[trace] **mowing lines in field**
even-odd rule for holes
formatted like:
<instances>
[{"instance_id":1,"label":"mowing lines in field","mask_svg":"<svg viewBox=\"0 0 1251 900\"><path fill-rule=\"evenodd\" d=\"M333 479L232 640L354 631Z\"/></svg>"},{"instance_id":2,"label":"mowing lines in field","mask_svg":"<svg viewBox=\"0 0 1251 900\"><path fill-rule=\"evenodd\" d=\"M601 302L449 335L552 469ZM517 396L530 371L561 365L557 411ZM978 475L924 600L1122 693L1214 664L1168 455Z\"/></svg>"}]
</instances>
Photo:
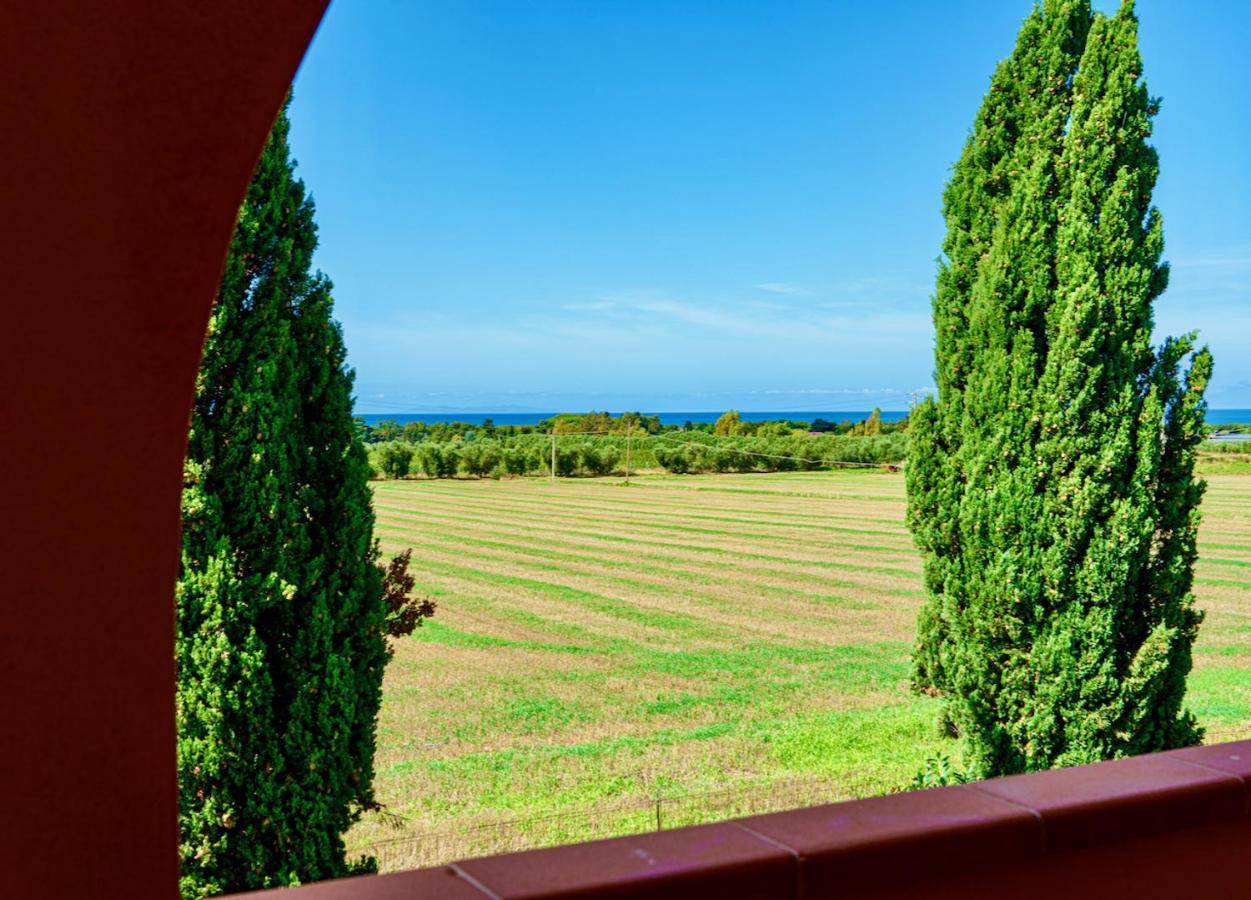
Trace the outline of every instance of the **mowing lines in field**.
<instances>
[{"instance_id":1,"label":"mowing lines in field","mask_svg":"<svg viewBox=\"0 0 1251 900\"><path fill-rule=\"evenodd\" d=\"M401 641L388 672L378 758L378 794L416 832L456 833L477 823L574 812L566 826L519 826L518 845L590 837L576 821L595 809L608 834L632 827L610 809L670 796L724 787L740 792L796 776L828 776L840 796L878 791L910 779L925 753L952 749L933 729L934 703L907 690L908 655L921 588L920 562L904 523L903 477L876 471L709 476L635 476L629 489L612 479L387 482L376 485L378 532L388 550L411 546L418 587L440 601L438 616L411 638ZM1195 595L1208 614L1196 651L1190 703L1213 734L1251 733L1251 477L1213 476L1205 506ZM365 820L352 834L353 847L388 836L377 821ZM733 812L730 806L699 813L707 819ZM452 857L474 851L467 844L444 851Z\"/></svg>"},{"instance_id":2,"label":"mowing lines in field","mask_svg":"<svg viewBox=\"0 0 1251 900\"><path fill-rule=\"evenodd\" d=\"M729 517L721 528L703 528L702 545L654 538L665 536L647 525L648 508L628 517L618 513L619 505L601 501L613 488L582 480L565 494L563 508L555 513L548 490L528 491L516 483L463 485L460 504L446 491L423 490L404 505L391 493L379 503L381 533L390 543L424 545L438 561L472 548L480 565L497 573L551 581L620 596L619 589L643 607L676 607L763 637L806 620L816 626L825 615L814 604L841 608L882 609L881 598L921 596L916 556L898 556L905 566L859 564L828 558L848 551L795 537L785 529L789 523L773 524L774 513ZM886 604L889 615L863 619L858 626L844 615L830 619L831 629L821 629L814 635L825 640L845 640L855 631L859 640L867 628L893 634L907 628L907 616L897 616L897 605ZM800 557L788 546L783 554L757 552L775 541L794 541L808 553ZM680 520L687 498L668 496L669 515ZM546 526L538 533L532 524L541 517L567 527ZM449 510L469 508L478 512L473 517ZM506 494L511 503L495 502L494 494ZM568 528L576 520L595 527ZM690 510L688 515L709 518L706 514ZM680 521L663 527L684 528Z\"/></svg>"}]
</instances>

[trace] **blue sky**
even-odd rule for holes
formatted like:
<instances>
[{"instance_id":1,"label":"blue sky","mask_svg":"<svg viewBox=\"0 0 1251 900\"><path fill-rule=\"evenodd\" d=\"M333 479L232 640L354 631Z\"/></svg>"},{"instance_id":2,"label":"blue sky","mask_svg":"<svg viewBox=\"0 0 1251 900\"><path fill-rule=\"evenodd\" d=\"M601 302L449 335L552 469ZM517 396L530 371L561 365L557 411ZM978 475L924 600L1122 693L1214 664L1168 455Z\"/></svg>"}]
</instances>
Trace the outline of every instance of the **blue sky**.
<instances>
[{"instance_id":1,"label":"blue sky","mask_svg":"<svg viewBox=\"0 0 1251 900\"><path fill-rule=\"evenodd\" d=\"M295 82L292 141L300 172L317 200L321 242L317 263L333 280L363 412L540 409L753 410L902 408L910 392L933 384L929 301L942 233L939 196L997 61L1008 53L1029 4L1023 0L774 3L625 0L515 2L339 0L332 4ZM1198 327L1217 355L1211 405L1251 407L1251 22L1251 6L1231 0L1138 0L1148 85L1164 102L1155 137L1164 169L1155 197L1164 217L1173 285L1156 307L1160 336Z\"/></svg>"}]
</instances>

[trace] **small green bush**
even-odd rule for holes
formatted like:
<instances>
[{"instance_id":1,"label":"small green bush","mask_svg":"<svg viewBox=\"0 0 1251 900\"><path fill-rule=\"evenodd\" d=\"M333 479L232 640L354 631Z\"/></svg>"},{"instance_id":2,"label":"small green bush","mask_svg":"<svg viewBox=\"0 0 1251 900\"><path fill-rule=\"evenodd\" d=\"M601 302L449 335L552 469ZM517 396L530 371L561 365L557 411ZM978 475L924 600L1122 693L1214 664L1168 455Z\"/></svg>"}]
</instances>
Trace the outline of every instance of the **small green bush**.
<instances>
[{"instance_id":1,"label":"small green bush","mask_svg":"<svg viewBox=\"0 0 1251 900\"><path fill-rule=\"evenodd\" d=\"M377 467L387 479L402 479L408 475L414 455L413 447L397 442L390 442L379 446L377 453Z\"/></svg>"},{"instance_id":2,"label":"small green bush","mask_svg":"<svg viewBox=\"0 0 1251 900\"><path fill-rule=\"evenodd\" d=\"M918 790L958 784L968 783L972 780L967 773L956 768L948 756L940 753L926 759L922 768L915 776L906 790Z\"/></svg>"}]
</instances>

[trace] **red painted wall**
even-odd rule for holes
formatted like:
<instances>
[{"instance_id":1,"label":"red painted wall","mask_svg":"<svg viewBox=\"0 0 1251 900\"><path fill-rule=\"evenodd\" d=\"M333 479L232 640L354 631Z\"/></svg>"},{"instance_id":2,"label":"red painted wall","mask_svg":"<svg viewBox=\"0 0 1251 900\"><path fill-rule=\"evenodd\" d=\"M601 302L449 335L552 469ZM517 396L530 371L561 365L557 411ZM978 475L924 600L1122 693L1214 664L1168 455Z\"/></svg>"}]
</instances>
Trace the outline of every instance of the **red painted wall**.
<instances>
[{"instance_id":1,"label":"red painted wall","mask_svg":"<svg viewBox=\"0 0 1251 900\"><path fill-rule=\"evenodd\" d=\"M3 621L0 625L0 897L171 897L176 895L177 863L172 594L178 557L180 477L191 391L207 317L238 205L264 138L321 14L326 0L89 0L39 0L0 4L0 294L4 304L0 328L0 562Z\"/></svg>"}]
</instances>

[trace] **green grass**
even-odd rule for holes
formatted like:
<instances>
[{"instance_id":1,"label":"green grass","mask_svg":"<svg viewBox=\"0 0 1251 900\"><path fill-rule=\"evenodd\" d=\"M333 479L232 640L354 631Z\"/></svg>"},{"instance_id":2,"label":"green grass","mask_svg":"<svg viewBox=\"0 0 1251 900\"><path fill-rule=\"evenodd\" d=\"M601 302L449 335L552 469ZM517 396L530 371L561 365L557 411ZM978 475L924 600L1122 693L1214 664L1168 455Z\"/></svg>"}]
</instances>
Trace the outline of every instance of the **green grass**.
<instances>
[{"instance_id":1,"label":"green grass","mask_svg":"<svg viewBox=\"0 0 1251 900\"><path fill-rule=\"evenodd\" d=\"M1210 445L1205 445L1199 457L1198 470L1202 475L1244 475L1251 474L1251 454L1246 452L1251 442L1234 444L1230 442L1212 450Z\"/></svg>"},{"instance_id":2,"label":"green grass","mask_svg":"<svg viewBox=\"0 0 1251 900\"><path fill-rule=\"evenodd\" d=\"M927 756L959 750L938 732L936 703L907 689L915 612L923 597L919 559L903 524L903 478L895 473L845 472L733 476L644 476L628 487L613 479L377 483L378 532L387 550L411 547L418 590L439 602L436 618L398 645L386 677L377 760L377 798L404 823L397 831L368 814L349 836L350 850L377 848L386 869L528 846L583 839L683 823L887 791L909 782ZM1196 651L1189 703L1215 740L1251 735L1251 477L1222 472L1241 461L1221 459L1210 476L1195 593L1208 614Z\"/></svg>"}]
</instances>

